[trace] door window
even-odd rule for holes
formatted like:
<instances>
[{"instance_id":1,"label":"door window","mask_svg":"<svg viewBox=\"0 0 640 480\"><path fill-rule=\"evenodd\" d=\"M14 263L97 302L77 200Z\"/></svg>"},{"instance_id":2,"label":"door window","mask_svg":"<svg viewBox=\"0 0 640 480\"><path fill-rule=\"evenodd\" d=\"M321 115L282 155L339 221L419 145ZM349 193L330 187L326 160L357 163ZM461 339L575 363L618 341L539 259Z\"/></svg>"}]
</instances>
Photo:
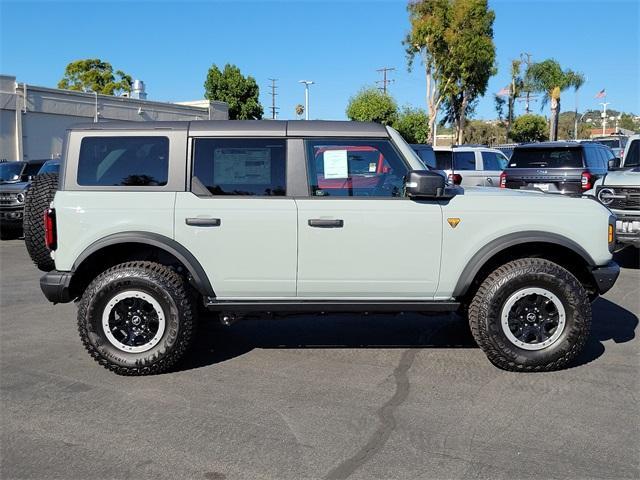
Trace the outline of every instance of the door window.
<instances>
[{"instance_id":1,"label":"door window","mask_svg":"<svg viewBox=\"0 0 640 480\"><path fill-rule=\"evenodd\" d=\"M197 138L194 142L193 167L193 175L214 195L263 196L284 196L286 192L286 144L284 139L231 139Z\"/></svg>"},{"instance_id":2,"label":"door window","mask_svg":"<svg viewBox=\"0 0 640 480\"><path fill-rule=\"evenodd\" d=\"M325 140L320 139L306 141L307 150L308 176L312 196L356 196L403 197L404 181L408 169L389 141L381 140Z\"/></svg>"},{"instance_id":3,"label":"door window","mask_svg":"<svg viewBox=\"0 0 640 480\"><path fill-rule=\"evenodd\" d=\"M490 152L482 151L483 169L486 170L493 171L504 170L508 162L505 156L499 153L494 152Z\"/></svg>"},{"instance_id":4,"label":"door window","mask_svg":"<svg viewBox=\"0 0 640 480\"><path fill-rule=\"evenodd\" d=\"M469 171L476 170L475 152L471 151L472 152L454 152L453 156L454 162L454 170L460 170Z\"/></svg>"}]
</instances>

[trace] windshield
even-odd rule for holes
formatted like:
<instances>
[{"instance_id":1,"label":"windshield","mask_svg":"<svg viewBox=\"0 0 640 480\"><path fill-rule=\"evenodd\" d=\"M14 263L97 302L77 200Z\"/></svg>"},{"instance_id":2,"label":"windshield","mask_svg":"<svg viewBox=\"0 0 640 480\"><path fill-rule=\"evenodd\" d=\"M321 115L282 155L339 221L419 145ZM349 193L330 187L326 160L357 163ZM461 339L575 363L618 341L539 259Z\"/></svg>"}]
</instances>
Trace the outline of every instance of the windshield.
<instances>
[{"instance_id":1,"label":"windshield","mask_svg":"<svg viewBox=\"0 0 640 480\"><path fill-rule=\"evenodd\" d=\"M59 171L60 165L58 162L46 162L38 172L38 174L51 173L56 173Z\"/></svg>"},{"instance_id":2,"label":"windshield","mask_svg":"<svg viewBox=\"0 0 640 480\"><path fill-rule=\"evenodd\" d=\"M436 167L436 161L434 151L430 148L422 147L418 145L412 147L418 156L426 166L435 169Z\"/></svg>"},{"instance_id":3,"label":"windshield","mask_svg":"<svg viewBox=\"0 0 640 480\"><path fill-rule=\"evenodd\" d=\"M582 153L580 147L574 147L570 148L564 147L556 148L516 148L508 164L509 168L583 168Z\"/></svg>"},{"instance_id":4,"label":"windshield","mask_svg":"<svg viewBox=\"0 0 640 480\"><path fill-rule=\"evenodd\" d=\"M23 162L7 162L0 164L0 181L3 182L14 181L19 180L24 164Z\"/></svg>"},{"instance_id":5,"label":"windshield","mask_svg":"<svg viewBox=\"0 0 640 480\"><path fill-rule=\"evenodd\" d=\"M635 167L640 166L640 140L635 140L630 143L628 147L628 151L624 155L624 167Z\"/></svg>"}]
</instances>

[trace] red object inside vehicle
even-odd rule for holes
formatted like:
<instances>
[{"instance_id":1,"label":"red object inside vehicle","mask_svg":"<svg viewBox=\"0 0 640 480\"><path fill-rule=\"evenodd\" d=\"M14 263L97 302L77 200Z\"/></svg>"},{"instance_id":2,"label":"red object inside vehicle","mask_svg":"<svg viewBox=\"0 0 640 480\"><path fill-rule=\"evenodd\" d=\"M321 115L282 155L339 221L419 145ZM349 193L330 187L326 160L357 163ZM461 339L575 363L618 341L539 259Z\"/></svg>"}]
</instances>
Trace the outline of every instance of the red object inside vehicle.
<instances>
[{"instance_id":1,"label":"red object inside vehicle","mask_svg":"<svg viewBox=\"0 0 640 480\"><path fill-rule=\"evenodd\" d=\"M349 171L349 177L345 178L324 178L323 172L318 172L318 188L329 190L333 189L374 188L379 184L380 180L379 175L386 174L391 172L391 168L387 165L383 154L373 147L365 145L354 145L352 146L328 146L318 148L315 153L316 157L316 161L321 158L323 153L327 151L340 150L345 150L349 153L356 152L377 153L375 160L375 172L371 171L365 172L353 172Z\"/></svg>"}]
</instances>

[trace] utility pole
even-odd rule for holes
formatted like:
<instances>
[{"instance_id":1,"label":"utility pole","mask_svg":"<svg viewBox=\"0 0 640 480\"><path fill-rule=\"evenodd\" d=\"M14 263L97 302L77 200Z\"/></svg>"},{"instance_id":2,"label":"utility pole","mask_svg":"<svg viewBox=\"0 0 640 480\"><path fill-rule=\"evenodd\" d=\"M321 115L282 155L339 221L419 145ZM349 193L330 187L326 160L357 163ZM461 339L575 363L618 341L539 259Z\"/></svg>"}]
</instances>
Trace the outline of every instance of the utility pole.
<instances>
[{"instance_id":1,"label":"utility pole","mask_svg":"<svg viewBox=\"0 0 640 480\"><path fill-rule=\"evenodd\" d=\"M602 133L603 137L605 134L607 117L606 116L606 109L610 102L601 102L603 103L598 103L603 106L603 113L601 114L602 120Z\"/></svg>"},{"instance_id":2,"label":"utility pole","mask_svg":"<svg viewBox=\"0 0 640 480\"><path fill-rule=\"evenodd\" d=\"M314 81L306 80L300 80L299 83L301 83L305 85L305 120L309 120L309 85L311 85L315 83Z\"/></svg>"},{"instance_id":3,"label":"utility pole","mask_svg":"<svg viewBox=\"0 0 640 480\"><path fill-rule=\"evenodd\" d=\"M375 70L378 72L382 72L383 76L382 80L375 81L377 82L375 83L382 84L382 87L377 87L381 90L382 90L385 95L387 94L387 85L395 81L393 80L388 80L387 77L387 72L393 71L397 70L395 68L391 67L385 67Z\"/></svg>"},{"instance_id":4,"label":"utility pole","mask_svg":"<svg viewBox=\"0 0 640 480\"><path fill-rule=\"evenodd\" d=\"M272 119L276 120L277 116L277 112L280 108L276 106L276 96L278 95L276 92L277 88L276 83L277 79L270 78L269 80L271 81L271 87L270 85L271 90L270 94L272 97L272 106L270 107L272 114Z\"/></svg>"}]
</instances>

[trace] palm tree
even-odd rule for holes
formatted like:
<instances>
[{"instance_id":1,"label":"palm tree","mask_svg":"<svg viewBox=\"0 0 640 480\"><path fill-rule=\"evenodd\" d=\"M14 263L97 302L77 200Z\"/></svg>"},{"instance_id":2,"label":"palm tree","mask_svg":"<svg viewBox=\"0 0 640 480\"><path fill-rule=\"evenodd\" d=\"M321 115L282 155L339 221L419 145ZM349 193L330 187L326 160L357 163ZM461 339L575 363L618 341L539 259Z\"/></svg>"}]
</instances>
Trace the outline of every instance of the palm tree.
<instances>
[{"instance_id":1,"label":"palm tree","mask_svg":"<svg viewBox=\"0 0 640 480\"><path fill-rule=\"evenodd\" d=\"M527 76L534 90L538 91L543 93L542 108L550 101L551 105L550 132L549 138L552 140L557 140L558 126L558 119L560 111L560 96L561 92L569 88L573 88L577 91L585 82L585 78L581 73L575 72L569 69L563 70L558 62L552 59L548 59L544 61L530 65L527 71Z\"/></svg>"}]
</instances>

